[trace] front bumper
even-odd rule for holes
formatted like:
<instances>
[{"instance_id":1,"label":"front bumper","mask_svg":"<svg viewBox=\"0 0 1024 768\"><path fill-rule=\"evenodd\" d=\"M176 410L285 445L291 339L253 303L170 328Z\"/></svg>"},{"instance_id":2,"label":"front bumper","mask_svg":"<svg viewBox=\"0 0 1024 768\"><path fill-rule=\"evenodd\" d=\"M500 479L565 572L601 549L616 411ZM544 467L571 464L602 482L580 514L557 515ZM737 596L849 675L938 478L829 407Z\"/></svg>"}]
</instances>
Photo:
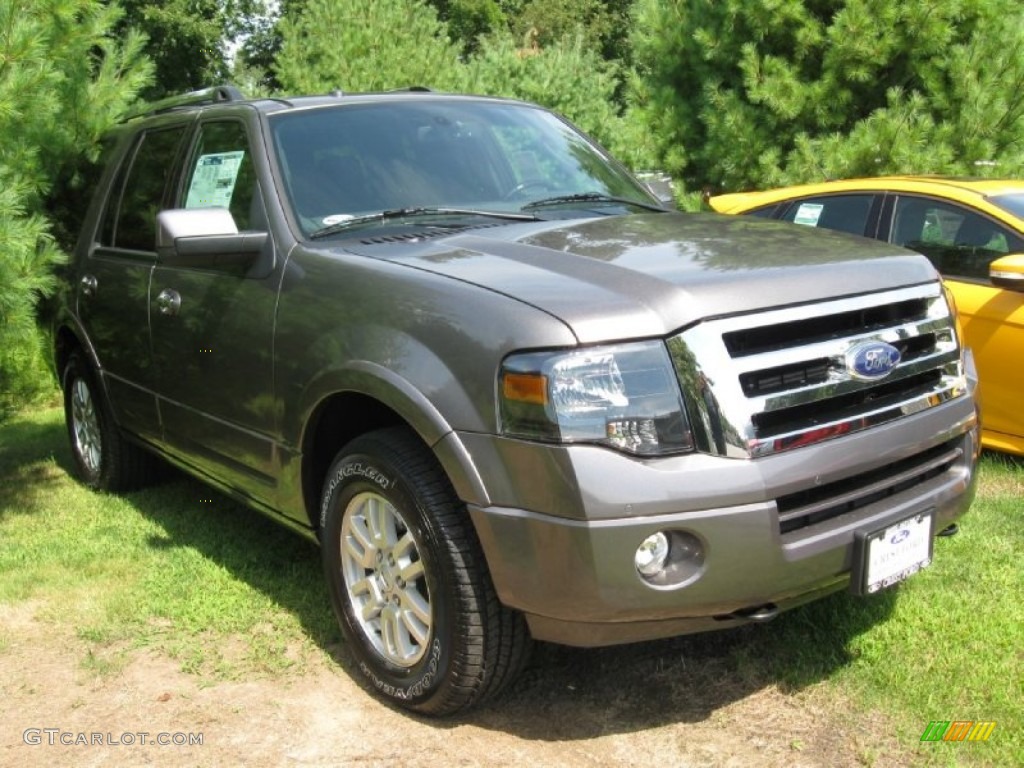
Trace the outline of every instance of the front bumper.
<instances>
[{"instance_id":1,"label":"front bumper","mask_svg":"<svg viewBox=\"0 0 1024 768\"><path fill-rule=\"evenodd\" d=\"M603 448L547 446L480 435L460 435L490 492L491 505L468 506L501 601L525 614L535 638L577 646L601 646L727 627L763 618L849 585L855 533L875 530L924 511L934 515L933 534L965 513L974 495L979 438L973 399L965 398L876 429L763 459L742 460L696 454L659 460L636 460ZM706 554L699 570L681 585L654 587L639 575L633 562L636 549L648 535L665 530L683 531L699 539ZM807 497L812 511L797 528L780 524L780 504ZM940 465L906 480L918 455L943 457ZM872 489L856 504L849 504L861 479ZM883 482L889 467L902 468L888 489ZM835 489L834 515L812 512L829 506L831 489Z\"/></svg>"}]
</instances>

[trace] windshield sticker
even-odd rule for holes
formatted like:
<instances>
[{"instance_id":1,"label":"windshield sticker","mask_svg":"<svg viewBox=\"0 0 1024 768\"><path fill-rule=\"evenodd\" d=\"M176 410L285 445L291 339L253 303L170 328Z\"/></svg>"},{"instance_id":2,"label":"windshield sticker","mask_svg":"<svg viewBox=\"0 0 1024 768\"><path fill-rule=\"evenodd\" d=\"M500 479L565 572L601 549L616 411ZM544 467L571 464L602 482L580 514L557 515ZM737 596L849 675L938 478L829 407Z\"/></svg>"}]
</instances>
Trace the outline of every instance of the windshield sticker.
<instances>
[{"instance_id":1,"label":"windshield sticker","mask_svg":"<svg viewBox=\"0 0 1024 768\"><path fill-rule=\"evenodd\" d=\"M232 199L240 166L245 154L244 150L201 155L198 159L186 200L185 208L229 207Z\"/></svg>"},{"instance_id":2,"label":"windshield sticker","mask_svg":"<svg viewBox=\"0 0 1024 768\"><path fill-rule=\"evenodd\" d=\"M799 207L794 220L795 223L811 226L817 226L823 210L824 204L802 203Z\"/></svg>"},{"instance_id":3,"label":"windshield sticker","mask_svg":"<svg viewBox=\"0 0 1024 768\"><path fill-rule=\"evenodd\" d=\"M353 215L347 214L336 214L327 216L322 219L322 226L330 226L351 220L355 218Z\"/></svg>"}]
</instances>

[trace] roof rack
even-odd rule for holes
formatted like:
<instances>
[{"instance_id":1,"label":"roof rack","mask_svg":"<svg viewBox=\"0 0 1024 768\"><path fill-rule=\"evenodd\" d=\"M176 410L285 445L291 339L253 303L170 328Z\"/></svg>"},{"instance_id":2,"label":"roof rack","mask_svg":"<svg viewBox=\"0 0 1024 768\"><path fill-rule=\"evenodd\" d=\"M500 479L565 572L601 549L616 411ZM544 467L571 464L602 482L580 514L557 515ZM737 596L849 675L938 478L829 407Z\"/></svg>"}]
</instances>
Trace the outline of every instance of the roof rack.
<instances>
[{"instance_id":1,"label":"roof rack","mask_svg":"<svg viewBox=\"0 0 1024 768\"><path fill-rule=\"evenodd\" d=\"M410 86L392 89L383 93L427 92L426 93L432 92L432 89L428 87L420 85L410 85ZM327 93L327 95L335 98L340 98L347 95L343 89L336 88Z\"/></svg>"},{"instance_id":2,"label":"roof rack","mask_svg":"<svg viewBox=\"0 0 1024 768\"><path fill-rule=\"evenodd\" d=\"M224 84L165 98L153 103L144 105L138 110L127 115L125 119L128 119L156 114L186 107L245 100L245 96L234 85Z\"/></svg>"}]
</instances>

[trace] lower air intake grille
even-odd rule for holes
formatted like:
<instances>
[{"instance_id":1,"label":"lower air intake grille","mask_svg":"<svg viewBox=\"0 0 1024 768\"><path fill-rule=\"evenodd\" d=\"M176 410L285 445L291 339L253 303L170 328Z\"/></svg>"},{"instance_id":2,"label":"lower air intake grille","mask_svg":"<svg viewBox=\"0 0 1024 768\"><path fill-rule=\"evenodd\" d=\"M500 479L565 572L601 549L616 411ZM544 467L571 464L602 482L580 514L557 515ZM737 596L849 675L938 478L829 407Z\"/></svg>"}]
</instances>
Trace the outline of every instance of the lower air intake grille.
<instances>
[{"instance_id":1,"label":"lower air intake grille","mask_svg":"<svg viewBox=\"0 0 1024 768\"><path fill-rule=\"evenodd\" d=\"M777 501L780 533L786 534L854 511L927 482L948 472L963 455L957 439L897 462L832 483L781 497Z\"/></svg>"}]
</instances>

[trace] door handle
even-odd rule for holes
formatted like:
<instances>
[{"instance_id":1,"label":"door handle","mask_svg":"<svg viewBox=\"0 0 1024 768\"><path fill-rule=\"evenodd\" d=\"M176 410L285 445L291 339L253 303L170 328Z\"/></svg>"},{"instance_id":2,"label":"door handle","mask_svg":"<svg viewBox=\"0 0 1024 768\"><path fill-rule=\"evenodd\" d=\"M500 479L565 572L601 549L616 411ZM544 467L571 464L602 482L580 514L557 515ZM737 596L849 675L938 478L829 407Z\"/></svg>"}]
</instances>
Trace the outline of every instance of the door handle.
<instances>
[{"instance_id":1,"label":"door handle","mask_svg":"<svg viewBox=\"0 0 1024 768\"><path fill-rule=\"evenodd\" d=\"M80 283L82 295L86 297L92 297L95 293L98 285L98 281L94 276L87 274L82 277Z\"/></svg>"},{"instance_id":2,"label":"door handle","mask_svg":"<svg viewBox=\"0 0 1024 768\"><path fill-rule=\"evenodd\" d=\"M171 289L165 289L156 297L156 304L161 314L169 316L177 315L180 309L181 303L181 297L177 292Z\"/></svg>"}]
</instances>

